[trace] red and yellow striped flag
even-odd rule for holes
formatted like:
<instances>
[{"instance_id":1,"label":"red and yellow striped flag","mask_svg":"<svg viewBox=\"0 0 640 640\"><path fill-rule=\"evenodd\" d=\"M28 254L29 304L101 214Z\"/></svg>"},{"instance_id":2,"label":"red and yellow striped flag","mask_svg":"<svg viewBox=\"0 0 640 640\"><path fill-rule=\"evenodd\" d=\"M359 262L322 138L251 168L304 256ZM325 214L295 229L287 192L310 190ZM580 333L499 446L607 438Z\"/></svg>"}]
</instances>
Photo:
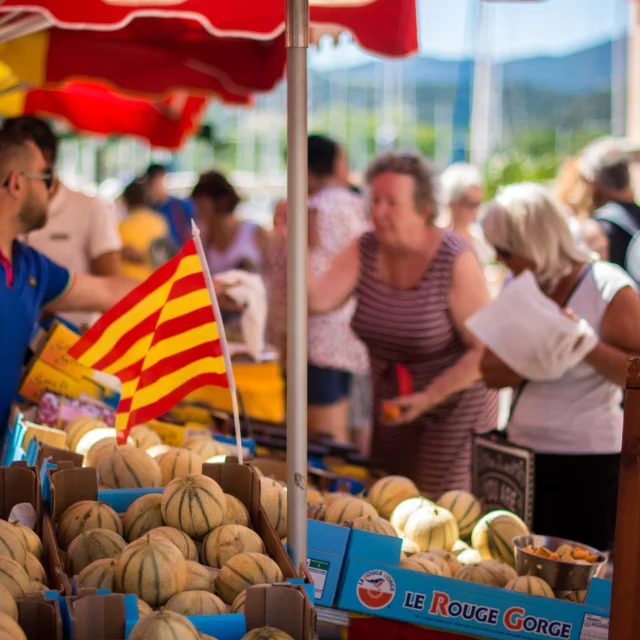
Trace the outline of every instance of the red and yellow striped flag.
<instances>
[{"instance_id":1,"label":"red and yellow striped flag","mask_svg":"<svg viewBox=\"0 0 640 640\"><path fill-rule=\"evenodd\" d=\"M206 277L198 257L195 242L191 238L174 258L156 271L149 278L113 307L68 351L71 356L86 366L118 377L123 385L116 418L118 443L125 443L131 427L158 417L167 412L192 390L205 386L229 387L217 324L205 281Z\"/></svg>"}]
</instances>

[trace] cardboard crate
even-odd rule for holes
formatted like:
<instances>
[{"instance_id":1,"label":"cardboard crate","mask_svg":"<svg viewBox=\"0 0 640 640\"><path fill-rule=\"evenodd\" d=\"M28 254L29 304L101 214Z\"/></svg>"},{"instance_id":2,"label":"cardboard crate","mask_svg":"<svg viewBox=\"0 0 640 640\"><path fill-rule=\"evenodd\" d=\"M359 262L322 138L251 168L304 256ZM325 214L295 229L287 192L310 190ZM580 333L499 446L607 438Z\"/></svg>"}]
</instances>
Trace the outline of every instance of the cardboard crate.
<instances>
[{"instance_id":1,"label":"cardboard crate","mask_svg":"<svg viewBox=\"0 0 640 640\"><path fill-rule=\"evenodd\" d=\"M63 640L64 636L60 606L57 599L49 597L43 593L39 593L17 600L19 619L19 623L28 640Z\"/></svg>"}]
</instances>

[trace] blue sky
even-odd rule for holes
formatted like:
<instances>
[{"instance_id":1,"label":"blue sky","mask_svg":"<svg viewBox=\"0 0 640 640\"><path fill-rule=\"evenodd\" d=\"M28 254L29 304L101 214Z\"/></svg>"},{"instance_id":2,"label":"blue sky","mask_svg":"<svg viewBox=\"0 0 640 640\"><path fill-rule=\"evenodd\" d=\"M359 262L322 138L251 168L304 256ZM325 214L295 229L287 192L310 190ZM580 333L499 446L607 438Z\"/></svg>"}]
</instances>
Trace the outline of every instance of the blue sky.
<instances>
[{"instance_id":1,"label":"blue sky","mask_svg":"<svg viewBox=\"0 0 640 640\"><path fill-rule=\"evenodd\" d=\"M522 1L485 2L483 6L493 28L492 49L497 58L525 57L538 54L563 54L610 38L614 34L621 34L626 28L627 22L628 0L543 0L539 2L528 0ZM419 13L419 33L422 52L427 55L446 58L456 58L473 53L473 39L468 25L473 23L470 11L477 13L480 0L417 0ZM371 59L354 45L346 43L335 47L324 47L319 51L312 51L309 58L313 67L326 69L360 64Z\"/></svg>"}]
</instances>

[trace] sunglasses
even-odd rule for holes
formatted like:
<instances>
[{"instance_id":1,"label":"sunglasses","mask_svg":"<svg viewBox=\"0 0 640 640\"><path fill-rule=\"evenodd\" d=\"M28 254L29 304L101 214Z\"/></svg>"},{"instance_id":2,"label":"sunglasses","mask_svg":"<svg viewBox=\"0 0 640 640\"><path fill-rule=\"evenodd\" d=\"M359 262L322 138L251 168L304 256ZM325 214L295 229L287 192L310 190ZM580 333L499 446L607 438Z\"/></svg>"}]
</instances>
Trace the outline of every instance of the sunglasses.
<instances>
[{"instance_id":1,"label":"sunglasses","mask_svg":"<svg viewBox=\"0 0 640 640\"><path fill-rule=\"evenodd\" d=\"M497 257L501 260L507 260L511 258L513 254L509 251L506 250L499 247L494 246L494 249Z\"/></svg>"},{"instance_id":2,"label":"sunglasses","mask_svg":"<svg viewBox=\"0 0 640 640\"><path fill-rule=\"evenodd\" d=\"M33 179L38 179L43 180L48 191L52 190L54 179L54 175L50 172L41 173L19 172L22 176ZM8 188L10 179L8 177L2 185L2 188Z\"/></svg>"}]
</instances>

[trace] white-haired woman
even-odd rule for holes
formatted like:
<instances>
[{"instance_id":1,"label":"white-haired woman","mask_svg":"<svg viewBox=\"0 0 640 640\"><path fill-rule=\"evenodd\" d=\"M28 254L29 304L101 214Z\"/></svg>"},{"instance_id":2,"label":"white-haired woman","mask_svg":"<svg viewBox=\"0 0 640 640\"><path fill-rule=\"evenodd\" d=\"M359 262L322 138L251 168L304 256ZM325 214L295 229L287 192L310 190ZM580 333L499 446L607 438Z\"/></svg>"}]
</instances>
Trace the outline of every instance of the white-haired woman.
<instances>
[{"instance_id":1,"label":"white-haired woman","mask_svg":"<svg viewBox=\"0 0 640 640\"><path fill-rule=\"evenodd\" d=\"M495 259L495 255L491 247L485 240L480 226L478 222L478 211L483 202L484 190L484 181L480 170L471 164L463 163L453 163L441 174L441 198L444 209L443 223L465 239L473 248L483 268Z\"/></svg>"},{"instance_id":2,"label":"white-haired woman","mask_svg":"<svg viewBox=\"0 0 640 640\"><path fill-rule=\"evenodd\" d=\"M620 267L603 261L591 262L589 256L576 245L561 207L543 186L527 183L505 187L483 212L483 228L486 239L494 246L499 259L516 275L530 269L542 291L572 317L587 320L599 338L597 345L582 362L568 371L558 380L546 382L526 382L488 350L483 357L480 368L488 385L495 388L513 387L515 391L511 417L507 428L509 441L536 451L534 523L536 533L564 537L607 550L613 542L623 419L621 404L628 354L640 352L640 302L633 282Z\"/></svg>"}]
</instances>

